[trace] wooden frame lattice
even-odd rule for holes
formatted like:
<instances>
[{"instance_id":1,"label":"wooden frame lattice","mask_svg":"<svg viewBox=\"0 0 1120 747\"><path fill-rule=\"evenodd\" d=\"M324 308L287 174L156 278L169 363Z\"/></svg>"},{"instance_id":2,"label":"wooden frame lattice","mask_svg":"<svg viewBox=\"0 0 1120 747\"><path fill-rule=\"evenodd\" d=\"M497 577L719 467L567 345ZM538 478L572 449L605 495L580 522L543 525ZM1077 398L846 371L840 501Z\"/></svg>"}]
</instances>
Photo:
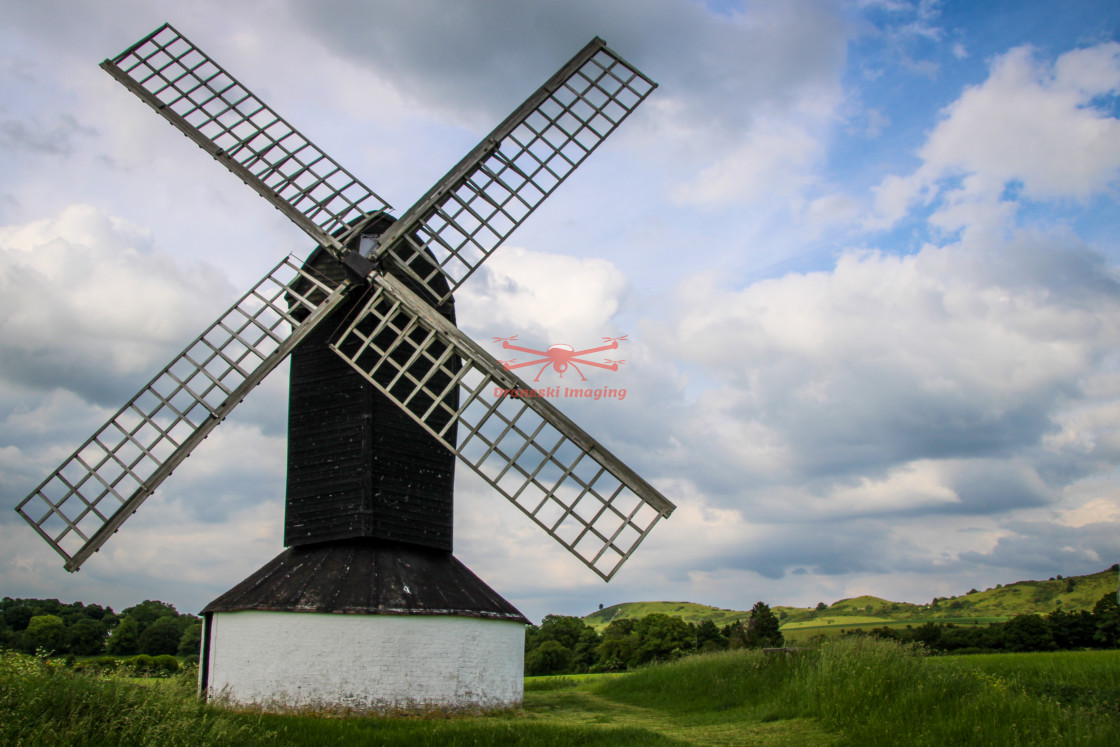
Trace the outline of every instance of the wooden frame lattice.
<instances>
[{"instance_id":1,"label":"wooden frame lattice","mask_svg":"<svg viewBox=\"0 0 1120 747\"><path fill-rule=\"evenodd\" d=\"M67 570L76 570L156 488L202 439L265 377L344 295L345 284L333 288L288 256L181 353L16 507L18 511L66 560Z\"/></svg>"},{"instance_id":2,"label":"wooden frame lattice","mask_svg":"<svg viewBox=\"0 0 1120 747\"><path fill-rule=\"evenodd\" d=\"M389 209L389 205L305 137L168 23L102 66L110 74L289 217L319 243L340 252L347 240L336 238L356 224Z\"/></svg>"},{"instance_id":3,"label":"wooden frame lattice","mask_svg":"<svg viewBox=\"0 0 1120 747\"><path fill-rule=\"evenodd\" d=\"M445 275L450 288L444 293L432 293L437 305L444 302L654 89L657 85L608 48L601 39L595 39L505 120L439 182L384 235L375 256L385 254L398 260L398 265L430 289L436 276ZM419 264L428 264L427 273L414 273Z\"/></svg>"},{"instance_id":4,"label":"wooden frame lattice","mask_svg":"<svg viewBox=\"0 0 1120 747\"><path fill-rule=\"evenodd\" d=\"M547 401L535 395L536 389L502 366L391 275L376 277L371 296L331 348L381 391L398 404L483 479L605 580L609 580L661 518L670 514L675 506Z\"/></svg>"}]
</instances>

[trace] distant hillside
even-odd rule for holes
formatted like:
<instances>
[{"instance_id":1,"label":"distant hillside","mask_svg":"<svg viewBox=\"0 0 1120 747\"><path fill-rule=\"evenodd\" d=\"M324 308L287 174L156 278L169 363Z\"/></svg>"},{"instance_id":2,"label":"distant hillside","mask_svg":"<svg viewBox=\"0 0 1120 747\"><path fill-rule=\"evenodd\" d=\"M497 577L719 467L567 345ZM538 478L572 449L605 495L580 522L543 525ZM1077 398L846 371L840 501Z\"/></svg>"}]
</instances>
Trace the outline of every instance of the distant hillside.
<instances>
[{"instance_id":1,"label":"distant hillside","mask_svg":"<svg viewBox=\"0 0 1120 747\"><path fill-rule=\"evenodd\" d=\"M710 618L719 628L732 623L737 620L746 621L749 617L749 612L730 610L689 602L634 602L619 604L604 608L584 617L585 623L600 631L615 619L640 618L649 614L658 613L679 617L687 622L698 623Z\"/></svg>"},{"instance_id":2,"label":"distant hillside","mask_svg":"<svg viewBox=\"0 0 1120 747\"><path fill-rule=\"evenodd\" d=\"M928 605L894 602L872 596L863 596L840 600L824 609L772 606L772 610L781 619L783 627L792 629L832 625L868 625L879 623L978 618L986 622L1031 613L1048 613L1059 607L1065 611L1088 610L1106 593L1117 593L1119 569L1115 565L1109 569L1085 576L1057 577L1042 581L1021 581L981 591L973 590L956 597L934 598ZM587 624L600 631L615 619L638 618L655 612L679 617L687 622L698 623L709 618L719 627L749 618L750 611L726 609L688 602L632 602L609 606L583 617Z\"/></svg>"}]
</instances>

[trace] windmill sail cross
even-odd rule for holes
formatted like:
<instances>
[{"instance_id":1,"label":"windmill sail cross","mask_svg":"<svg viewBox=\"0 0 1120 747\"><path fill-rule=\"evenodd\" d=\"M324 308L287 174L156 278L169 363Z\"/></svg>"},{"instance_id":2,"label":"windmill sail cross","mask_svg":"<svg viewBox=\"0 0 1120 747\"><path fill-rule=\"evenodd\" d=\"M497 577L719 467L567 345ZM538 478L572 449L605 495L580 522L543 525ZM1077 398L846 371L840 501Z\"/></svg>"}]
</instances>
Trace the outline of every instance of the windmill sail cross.
<instances>
[{"instance_id":1,"label":"windmill sail cross","mask_svg":"<svg viewBox=\"0 0 1120 747\"><path fill-rule=\"evenodd\" d=\"M237 404L351 294L359 276L372 286L369 300L331 347L361 375L603 579L609 580L659 520L673 513L672 503L545 400L493 395L490 390L528 388L429 304L448 310L452 294L657 86L596 38L549 79L394 224L386 203L167 23L101 67L293 221L347 269L339 275L287 258L181 353L16 508L75 571L95 552ZM384 231L372 253L361 251L365 228Z\"/></svg>"}]
</instances>

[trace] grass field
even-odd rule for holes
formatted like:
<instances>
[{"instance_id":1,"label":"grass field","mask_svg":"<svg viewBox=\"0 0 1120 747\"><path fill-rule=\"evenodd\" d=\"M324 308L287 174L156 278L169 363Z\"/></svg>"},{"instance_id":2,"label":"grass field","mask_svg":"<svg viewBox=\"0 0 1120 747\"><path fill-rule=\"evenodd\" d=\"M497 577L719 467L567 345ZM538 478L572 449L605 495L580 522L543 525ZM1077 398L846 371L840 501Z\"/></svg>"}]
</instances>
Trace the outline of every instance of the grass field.
<instances>
[{"instance_id":1,"label":"grass field","mask_svg":"<svg viewBox=\"0 0 1120 747\"><path fill-rule=\"evenodd\" d=\"M818 745L1120 745L1120 651L929 658L916 648L864 638L836 640L806 652L772 655L743 650L693 657L624 674L527 679L524 708L483 715L408 717L333 717L236 712L196 702L188 674L156 686L139 686L118 675L90 676L23 656L3 655L0 659L0 744L41 745L397 745Z\"/></svg>"},{"instance_id":2,"label":"grass field","mask_svg":"<svg viewBox=\"0 0 1120 747\"><path fill-rule=\"evenodd\" d=\"M783 633L813 626L827 627L840 624L852 625L858 622L886 621L917 626L927 622L964 624L964 620L1003 621L1020 614L1046 614L1059 607L1065 611L1090 610L1103 594L1116 593L1119 579L1117 569L1111 568L1094 574L1035 581L1020 581L981 591L973 590L958 596L938 598L936 603L918 604L891 601L868 595L839 600L823 609L771 606L772 611L782 619ZM687 602L665 602L648 601L615 604L584 616L584 622L601 632L612 619L639 618L651 613L672 614L694 624L710 618L719 628L739 620L745 623L750 617L749 610L734 610Z\"/></svg>"},{"instance_id":3,"label":"grass field","mask_svg":"<svg viewBox=\"0 0 1120 747\"><path fill-rule=\"evenodd\" d=\"M854 630L868 631L879 628L900 629L918 628L924 622L934 622L938 624L951 624L960 627L985 626L998 622L1004 622L1007 618L997 617L955 618L941 618L933 620L895 621L874 619L863 621L859 618L842 616L831 618L822 618L784 626L780 629L788 645L801 645L821 635L827 638L839 637L847 631Z\"/></svg>"},{"instance_id":4,"label":"grass field","mask_svg":"<svg viewBox=\"0 0 1120 747\"><path fill-rule=\"evenodd\" d=\"M948 656L931 659L931 664L975 671L1004 682L1007 686L1034 696L1056 700L1068 706L1083 708L1100 715L1120 720L1120 650L1107 651L1039 652L1012 654L984 654L961 656Z\"/></svg>"}]
</instances>

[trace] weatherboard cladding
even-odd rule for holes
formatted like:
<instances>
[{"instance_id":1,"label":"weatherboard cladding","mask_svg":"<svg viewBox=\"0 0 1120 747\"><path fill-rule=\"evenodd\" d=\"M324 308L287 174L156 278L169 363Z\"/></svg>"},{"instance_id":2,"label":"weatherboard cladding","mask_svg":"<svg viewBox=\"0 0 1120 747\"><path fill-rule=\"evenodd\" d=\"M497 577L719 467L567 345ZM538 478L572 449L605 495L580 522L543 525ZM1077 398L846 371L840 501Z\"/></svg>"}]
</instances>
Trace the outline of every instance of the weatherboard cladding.
<instances>
[{"instance_id":1,"label":"weatherboard cladding","mask_svg":"<svg viewBox=\"0 0 1120 747\"><path fill-rule=\"evenodd\" d=\"M332 613L402 615L449 615L504 620L529 623L525 617L448 552L368 539L355 539L287 549L252 575L205 607L203 614L249 610Z\"/></svg>"},{"instance_id":2,"label":"weatherboard cladding","mask_svg":"<svg viewBox=\"0 0 1120 747\"><path fill-rule=\"evenodd\" d=\"M449 551L453 549L453 495L454 457L401 409L373 387L327 347L340 323L361 306L363 295L360 288L333 315L322 323L294 350L291 360L285 545L290 546L361 537L403 542ZM346 270L321 249L306 262L325 277L337 280ZM449 303L441 311L454 322L453 307Z\"/></svg>"}]
</instances>

